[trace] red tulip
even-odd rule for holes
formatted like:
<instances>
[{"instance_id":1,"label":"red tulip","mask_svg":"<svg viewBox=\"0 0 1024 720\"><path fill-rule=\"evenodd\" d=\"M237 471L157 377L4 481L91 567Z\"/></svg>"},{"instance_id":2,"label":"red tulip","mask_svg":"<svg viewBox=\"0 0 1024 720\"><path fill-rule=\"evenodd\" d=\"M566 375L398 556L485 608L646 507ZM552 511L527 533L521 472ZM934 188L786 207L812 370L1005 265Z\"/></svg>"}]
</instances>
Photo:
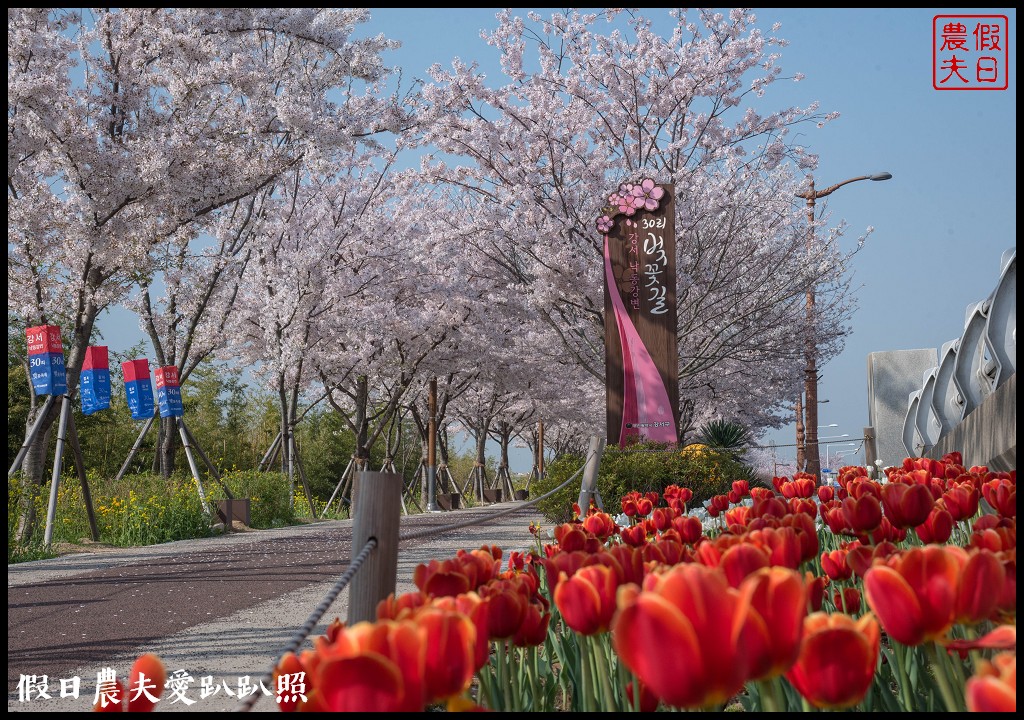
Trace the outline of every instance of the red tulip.
<instances>
[{"instance_id":1,"label":"red tulip","mask_svg":"<svg viewBox=\"0 0 1024 720\"><path fill-rule=\"evenodd\" d=\"M1006 572L1003 565L995 554L987 550L976 550L969 553L965 562L961 567L957 585L956 618L958 623L972 625L980 623L993 617L997 610L1006 580Z\"/></svg>"},{"instance_id":2,"label":"red tulip","mask_svg":"<svg viewBox=\"0 0 1024 720\"><path fill-rule=\"evenodd\" d=\"M530 602L527 607L523 622L513 637L513 644L518 647L525 647L538 646L544 643L547 636L550 619L550 615L540 603Z\"/></svg>"},{"instance_id":3,"label":"red tulip","mask_svg":"<svg viewBox=\"0 0 1024 720\"><path fill-rule=\"evenodd\" d=\"M846 580L853 576L853 569L848 565L847 560L848 550L842 549L821 554L820 560L822 568L831 580Z\"/></svg>"},{"instance_id":4,"label":"red tulip","mask_svg":"<svg viewBox=\"0 0 1024 720\"><path fill-rule=\"evenodd\" d=\"M738 588L744 579L751 574L760 569L769 567L770 563L769 550L757 546L751 543L742 543L730 547L722 553L719 565L731 587Z\"/></svg>"},{"instance_id":5,"label":"red tulip","mask_svg":"<svg viewBox=\"0 0 1024 720\"><path fill-rule=\"evenodd\" d=\"M1016 712L1016 659L1014 653L1003 652L996 655L991 662L980 659L976 675L966 681L965 691L967 708L972 712Z\"/></svg>"},{"instance_id":6,"label":"red tulip","mask_svg":"<svg viewBox=\"0 0 1024 720\"><path fill-rule=\"evenodd\" d=\"M956 618L957 589L961 560L953 551L958 549L942 546L931 545L923 547L916 547L890 559L887 565L874 565L864 575L864 589L869 604L887 633L895 640L905 645L914 646L939 638L951 627Z\"/></svg>"},{"instance_id":7,"label":"red tulip","mask_svg":"<svg viewBox=\"0 0 1024 720\"><path fill-rule=\"evenodd\" d=\"M734 492L741 498L748 496L750 493L749 480L737 480L732 483L732 492Z\"/></svg>"},{"instance_id":8,"label":"red tulip","mask_svg":"<svg viewBox=\"0 0 1024 720\"><path fill-rule=\"evenodd\" d=\"M619 584L628 583L641 584L646 574L642 552L636 548L620 544L610 548L607 554L616 561L615 568L619 576Z\"/></svg>"},{"instance_id":9,"label":"red tulip","mask_svg":"<svg viewBox=\"0 0 1024 720\"><path fill-rule=\"evenodd\" d=\"M529 594L522 585L506 580L495 580L479 588L478 593L483 601L487 604L489 621L488 634L490 640L509 638L513 636L523 621L530 601Z\"/></svg>"},{"instance_id":10,"label":"red tulip","mask_svg":"<svg viewBox=\"0 0 1024 720\"><path fill-rule=\"evenodd\" d=\"M880 502L873 494L865 493L859 498L852 495L842 502L842 510L844 519L853 531L858 534L872 531L878 528L882 520L882 510Z\"/></svg>"},{"instance_id":11,"label":"red tulip","mask_svg":"<svg viewBox=\"0 0 1024 720\"><path fill-rule=\"evenodd\" d=\"M808 612L819 612L822 608L826 586L830 583L830 579L826 576L815 576L809 571L805 573L804 578L808 593Z\"/></svg>"},{"instance_id":12,"label":"red tulip","mask_svg":"<svg viewBox=\"0 0 1024 720\"><path fill-rule=\"evenodd\" d=\"M829 485L823 485L817 488L817 494L821 503L826 503L834 499L834 488Z\"/></svg>"},{"instance_id":13,"label":"red tulip","mask_svg":"<svg viewBox=\"0 0 1024 720\"><path fill-rule=\"evenodd\" d=\"M775 496L773 492L769 489L764 487L755 487L750 489L750 496L755 503L760 500L763 500Z\"/></svg>"},{"instance_id":14,"label":"red tulip","mask_svg":"<svg viewBox=\"0 0 1024 720\"><path fill-rule=\"evenodd\" d=\"M803 630L803 621L807 614L807 589L801 576L795 571L779 567L760 569L749 575L738 588L743 602L748 603L755 612L750 619L755 623L758 616L763 622L763 647L765 651L761 657L752 657L751 679L762 680L782 675L793 665L799 654Z\"/></svg>"},{"instance_id":15,"label":"red tulip","mask_svg":"<svg viewBox=\"0 0 1024 720\"><path fill-rule=\"evenodd\" d=\"M653 509L654 504L649 497L641 497L636 500L638 516L645 517L650 514Z\"/></svg>"},{"instance_id":16,"label":"red tulip","mask_svg":"<svg viewBox=\"0 0 1024 720\"><path fill-rule=\"evenodd\" d=\"M789 509L785 502L780 498L774 496L761 500L755 500L751 508L751 516L755 518L768 517L773 517L780 518L788 514Z\"/></svg>"},{"instance_id":17,"label":"red tulip","mask_svg":"<svg viewBox=\"0 0 1024 720\"><path fill-rule=\"evenodd\" d=\"M804 620L804 637L798 658L786 676L792 685L815 707L839 709L855 706L865 697L873 682L880 646L880 634L877 622L869 612L857 621L844 614L813 613Z\"/></svg>"},{"instance_id":18,"label":"red tulip","mask_svg":"<svg viewBox=\"0 0 1024 720\"><path fill-rule=\"evenodd\" d=\"M718 517L718 515L728 509L730 505L729 499L725 494L713 496L710 500L707 508L708 514L712 517Z\"/></svg>"},{"instance_id":19,"label":"red tulip","mask_svg":"<svg viewBox=\"0 0 1024 720\"><path fill-rule=\"evenodd\" d=\"M414 622L423 632L422 642L425 649L423 674L426 702L444 699L460 694L468 688L476 671L475 662L475 650L477 630L470 618L463 614L449 612L434 607L421 609L415 614Z\"/></svg>"},{"instance_id":20,"label":"red tulip","mask_svg":"<svg viewBox=\"0 0 1024 720\"><path fill-rule=\"evenodd\" d=\"M413 582L427 597L455 596L474 589L465 567L455 559L449 559L441 561L435 559L426 564L420 564L414 569Z\"/></svg>"},{"instance_id":21,"label":"red tulip","mask_svg":"<svg viewBox=\"0 0 1024 720\"><path fill-rule=\"evenodd\" d=\"M662 575L648 575L641 590L633 585L621 586L618 596L618 609L612 629L613 646L623 662L655 695L668 704L679 707L704 707L725 702L737 692L748 678L748 663L762 636L747 625L749 614L737 591L730 588L721 572L696 564L684 564L672 568ZM654 648L672 648L668 653L655 652Z\"/></svg>"},{"instance_id":22,"label":"red tulip","mask_svg":"<svg viewBox=\"0 0 1024 720\"><path fill-rule=\"evenodd\" d=\"M882 487L882 504L886 515L892 524L898 528L910 528L922 524L928 517L934 505L935 500L927 487L918 484L910 485L902 483L888 483Z\"/></svg>"},{"instance_id":23,"label":"red tulip","mask_svg":"<svg viewBox=\"0 0 1024 720\"><path fill-rule=\"evenodd\" d=\"M789 501L789 509L792 514L802 513L810 516L813 518L817 516L817 509L818 505L811 499L807 498L794 498Z\"/></svg>"},{"instance_id":24,"label":"red tulip","mask_svg":"<svg viewBox=\"0 0 1024 720\"><path fill-rule=\"evenodd\" d=\"M629 546L638 547L647 543L647 534L646 527L642 524L637 524L630 527L620 528L619 535L623 542Z\"/></svg>"},{"instance_id":25,"label":"red tulip","mask_svg":"<svg viewBox=\"0 0 1024 720\"><path fill-rule=\"evenodd\" d=\"M985 483L982 487L982 493L986 501L999 515L1009 518L1016 517L1016 496L1015 483L1005 479L996 479Z\"/></svg>"},{"instance_id":26,"label":"red tulip","mask_svg":"<svg viewBox=\"0 0 1024 720\"><path fill-rule=\"evenodd\" d=\"M819 506L819 513L822 519L834 535L846 534L852 532L852 530L843 512L841 501L833 500Z\"/></svg>"},{"instance_id":27,"label":"red tulip","mask_svg":"<svg viewBox=\"0 0 1024 720\"><path fill-rule=\"evenodd\" d=\"M833 596L833 602L837 610L850 615L854 615L860 610L861 602L861 595L859 589L852 587L847 587L840 590L836 590Z\"/></svg>"},{"instance_id":28,"label":"red tulip","mask_svg":"<svg viewBox=\"0 0 1024 720\"><path fill-rule=\"evenodd\" d=\"M751 513L751 506L741 505L727 510L724 515L726 523L731 532L735 532L742 533L743 529L748 525ZM734 526L739 530L734 530Z\"/></svg>"},{"instance_id":29,"label":"red tulip","mask_svg":"<svg viewBox=\"0 0 1024 720\"><path fill-rule=\"evenodd\" d=\"M947 511L943 500L936 503L925 522L916 527L916 532L920 540L927 544L945 544L951 536L954 524L954 520L951 514Z\"/></svg>"},{"instance_id":30,"label":"red tulip","mask_svg":"<svg viewBox=\"0 0 1024 720\"><path fill-rule=\"evenodd\" d=\"M954 520L958 522L962 520L973 518L977 513L979 508L980 492L972 483L968 482L954 483L948 486L943 496L943 504Z\"/></svg>"},{"instance_id":31,"label":"red tulip","mask_svg":"<svg viewBox=\"0 0 1024 720\"><path fill-rule=\"evenodd\" d=\"M672 521L672 526L679 534L682 542L692 545L696 544L703 535L703 526L700 520L693 516L685 515L687 516L678 516Z\"/></svg>"},{"instance_id":32,"label":"red tulip","mask_svg":"<svg viewBox=\"0 0 1024 720\"><path fill-rule=\"evenodd\" d=\"M668 507L664 508L657 508L652 511L651 520L653 524L658 531L662 531L668 529L671 525L672 521L675 516L675 511Z\"/></svg>"},{"instance_id":33,"label":"red tulip","mask_svg":"<svg viewBox=\"0 0 1024 720\"><path fill-rule=\"evenodd\" d=\"M892 542L896 543L903 542L906 538L907 530L902 528L897 528L889 521L888 517L883 516L880 523L877 528L871 531L858 534L858 538L865 544L879 544L883 542Z\"/></svg>"},{"instance_id":34,"label":"red tulip","mask_svg":"<svg viewBox=\"0 0 1024 720\"><path fill-rule=\"evenodd\" d=\"M637 682L640 688L639 707L639 712L650 713L655 712L659 704L659 700L657 696L641 682ZM626 684L626 694L630 707L638 707L634 695L634 683L631 681Z\"/></svg>"},{"instance_id":35,"label":"red tulip","mask_svg":"<svg viewBox=\"0 0 1024 720\"><path fill-rule=\"evenodd\" d=\"M616 609L616 592L618 585L618 577L612 568L602 565L590 565L579 569L572 577L562 577L553 594L553 599L567 625L575 631L583 635L592 635L607 630Z\"/></svg>"},{"instance_id":36,"label":"red tulip","mask_svg":"<svg viewBox=\"0 0 1024 720\"><path fill-rule=\"evenodd\" d=\"M602 512L597 512L586 517L583 522L583 528L595 536L602 541L606 540L617 532L618 528L616 524L609 514Z\"/></svg>"}]
</instances>

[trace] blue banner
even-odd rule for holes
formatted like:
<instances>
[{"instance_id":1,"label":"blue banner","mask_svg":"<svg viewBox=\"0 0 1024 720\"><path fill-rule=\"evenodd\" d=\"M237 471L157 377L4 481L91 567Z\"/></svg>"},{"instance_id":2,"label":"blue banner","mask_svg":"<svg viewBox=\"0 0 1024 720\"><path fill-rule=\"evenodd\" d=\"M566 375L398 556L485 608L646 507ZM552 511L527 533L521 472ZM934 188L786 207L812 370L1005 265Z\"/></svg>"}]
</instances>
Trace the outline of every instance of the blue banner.
<instances>
[{"instance_id":1,"label":"blue banner","mask_svg":"<svg viewBox=\"0 0 1024 720\"><path fill-rule=\"evenodd\" d=\"M174 386L166 385L157 389L157 399L160 411L160 417L179 417L183 416L183 408L180 387Z\"/></svg>"},{"instance_id":2,"label":"blue banner","mask_svg":"<svg viewBox=\"0 0 1024 720\"><path fill-rule=\"evenodd\" d=\"M34 391L40 395L63 395L67 393L66 374L64 363L64 357L62 352L49 352L29 355L31 380Z\"/></svg>"},{"instance_id":3,"label":"blue banner","mask_svg":"<svg viewBox=\"0 0 1024 720\"><path fill-rule=\"evenodd\" d=\"M80 391L83 414L90 415L100 410L109 409L111 394L110 374L108 369L83 369L81 376L81 387Z\"/></svg>"},{"instance_id":4,"label":"blue banner","mask_svg":"<svg viewBox=\"0 0 1024 720\"><path fill-rule=\"evenodd\" d=\"M154 399L151 379L147 377L141 380L133 380L125 383L126 397L127 402L133 420L148 419L154 417Z\"/></svg>"}]
</instances>

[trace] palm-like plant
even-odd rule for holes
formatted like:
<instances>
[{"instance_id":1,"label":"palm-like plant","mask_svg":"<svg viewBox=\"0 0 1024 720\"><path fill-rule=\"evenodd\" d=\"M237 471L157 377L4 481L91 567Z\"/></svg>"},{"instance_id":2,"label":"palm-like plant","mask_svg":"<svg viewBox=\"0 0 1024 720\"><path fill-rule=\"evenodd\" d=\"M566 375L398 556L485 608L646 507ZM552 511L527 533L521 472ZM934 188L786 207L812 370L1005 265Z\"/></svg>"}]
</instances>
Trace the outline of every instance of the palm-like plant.
<instances>
[{"instance_id":1,"label":"palm-like plant","mask_svg":"<svg viewBox=\"0 0 1024 720\"><path fill-rule=\"evenodd\" d=\"M738 461L742 461L748 448L752 441L750 433L742 424L725 420L714 420L703 426L698 433L699 442L717 451L727 454Z\"/></svg>"}]
</instances>

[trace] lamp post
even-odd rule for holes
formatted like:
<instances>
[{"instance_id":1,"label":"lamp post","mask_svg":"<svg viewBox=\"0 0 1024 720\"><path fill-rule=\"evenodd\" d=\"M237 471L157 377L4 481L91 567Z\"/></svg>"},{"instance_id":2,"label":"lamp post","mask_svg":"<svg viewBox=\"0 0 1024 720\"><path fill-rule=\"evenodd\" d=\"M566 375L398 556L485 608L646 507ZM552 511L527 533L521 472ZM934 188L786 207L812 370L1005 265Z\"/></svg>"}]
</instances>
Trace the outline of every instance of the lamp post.
<instances>
[{"instance_id":1,"label":"lamp post","mask_svg":"<svg viewBox=\"0 0 1024 720\"><path fill-rule=\"evenodd\" d=\"M806 309L807 331L805 342L805 351L804 412L801 418L801 405L799 397L797 403L797 450L804 449L804 460L807 472L816 476L820 475L821 468L817 434L817 393L818 381L817 358L817 342L813 328L814 324L816 283L812 283L806 293ZM814 221L816 200L828 196L844 185L863 180L881 181L890 179L892 175L886 171L878 174L857 176L816 191L813 176L809 176L809 189L801 193L796 193L796 197L805 199L807 204L808 230L807 247L809 251L813 248L815 237Z\"/></svg>"},{"instance_id":2,"label":"lamp post","mask_svg":"<svg viewBox=\"0 0 1024 720\"><path fill-rule=\"evenodd\" d=\"M837 443L825 443L826 451L826 468L831 469L831 466L829 462L829 450L830 446ZM839 443L836 445L843 446L855 446L858 444L855 442L850 442L848 443ZM845 451L837 451L836 455L837 461L841 455L845 453Z\"/></svg>"}]
</instances>

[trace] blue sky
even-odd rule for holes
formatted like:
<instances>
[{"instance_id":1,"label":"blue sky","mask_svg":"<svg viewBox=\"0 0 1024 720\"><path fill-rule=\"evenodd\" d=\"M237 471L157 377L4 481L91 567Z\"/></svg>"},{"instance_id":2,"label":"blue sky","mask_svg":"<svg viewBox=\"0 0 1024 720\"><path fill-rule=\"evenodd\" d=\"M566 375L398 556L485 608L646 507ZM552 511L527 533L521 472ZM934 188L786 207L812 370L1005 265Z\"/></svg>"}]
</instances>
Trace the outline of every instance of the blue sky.
<instances>
[{"instance_id":1,"label":"blue sky","mask_svg":"<svg viewBox=\"0 0 1024 720\"><path fill-rule=\"evenodd\" d=\"M841 117L806 138L807 147L821 158L814 178L819 188L861 175L887 171L894 177L886 182L856 182L833 193L825 206L833 225L844 219L849 226L844 242L851 248L869 225L875 229L853 263L859 305L844 352L823 366L818 398L830 400L820 410L821 434L860 437L867 422L867 355L873 351L934 348L961 335L966 307L985 298L996 287L1001 253L1016 246L1016 18L1015 9L927 9L759 9L758 24L767 32L775 21L782 23L777 35L790 41L780 60L784 75L805 74L803 82L775 83L765 97L771 106L781 107L819 102L823 112L838 111ZM426 68L437 61L447 67L454 57L477 62L492 78L501 79L497 52L478 37L481 30L494 28L497 8L443 9L374 8L364 34L382 33L404 44L385 58L387 64L403 66L406 76L424 77ZM940 91L932 88L933 17L937 15L1007 15L1009 28L1008 90ZM779 445L779 459L792 458L795 432L792 424L766 436ZM128 345L140 336L121 339L108 326L105 340L116 350ZM513 471L529 471L529 458L519 453L513 460ZM668 20L667 9L645 9L650 18Z\"/></svg>"}]
</instances>

